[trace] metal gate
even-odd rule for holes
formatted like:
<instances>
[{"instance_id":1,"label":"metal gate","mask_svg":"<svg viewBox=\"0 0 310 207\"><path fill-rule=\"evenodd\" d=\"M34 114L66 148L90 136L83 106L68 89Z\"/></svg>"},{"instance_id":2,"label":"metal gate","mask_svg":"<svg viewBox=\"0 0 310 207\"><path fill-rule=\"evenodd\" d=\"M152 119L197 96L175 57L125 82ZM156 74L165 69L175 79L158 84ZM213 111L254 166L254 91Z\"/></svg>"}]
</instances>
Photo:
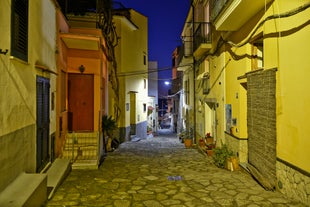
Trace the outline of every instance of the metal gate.
<instances>
[{"instance_id":1,"label":"metal gate","mask_svg":"<svg viewBox=\"0 0 310 207\"><path fill-rule=\"evenodd\" d=\"M36 168L37 172L40 172L46 165L49 161L50 157L49 154L49 123L50 125L49 118L49 106L50 94L49 96L50 88L50 84L49 79L37 76L36 89L37 100L36 103L37 108L36 112L37 118L37 143Z\"/></svg>"}]
</instances>

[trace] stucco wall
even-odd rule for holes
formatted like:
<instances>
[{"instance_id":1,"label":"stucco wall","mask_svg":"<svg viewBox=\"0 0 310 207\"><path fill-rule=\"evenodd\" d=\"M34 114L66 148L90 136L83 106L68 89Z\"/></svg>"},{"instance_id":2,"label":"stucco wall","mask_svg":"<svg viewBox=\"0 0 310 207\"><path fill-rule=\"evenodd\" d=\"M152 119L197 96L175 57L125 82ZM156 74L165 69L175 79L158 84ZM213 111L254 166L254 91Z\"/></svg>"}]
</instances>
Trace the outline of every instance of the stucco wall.
<instances>
[{"instance_id":1,"label":"stucco wall","mask_svg":"<svg viewBox=\"0 0 310 207\"><path fill-rule=\"evenodd\" d=\"M310 131L308 117L310 110L307 103L310 103L310 95L309 91L310 85L309 79L310 75L309 67L310 63L309 52L310 54L310 43L309 39L310 29L309 24L310 8L291 17L273 21L273 25L270 23L266 29L266 33L282 31L281 38L272 38L265 41L275 47L267 47L266 54L270 65L278 65L279 72L277 78L277 152L277 156L286 161L310 173L310 164L309 160L310 156L310 141L309 137ZM280 13L287 12L302 5L302 2L294 1L285 4L277 0L273 8L279 7ZM271 59L273 54L277 54L278 57Z\"/></svg>"},{"instance_id":2,"label":"stucco wall","mask_svg":"<svg viewBox=\"0 0 310 207\"><path fill-rule=\"evenodd\" d=\"M33 153L36 149L35 145L36 145L34 137L35 137L35 128L36 128L34 124L23 127L13 132L0 136L0 150L1 154L0 159L0 192L15 178L22 172L33 172L36 166L35 158L35 153Z\"/></svg>"},{"instance_id":3,"label":"stucco wall","mask_svg":"<svg viewBox=\"0 0 310 207\"><path fill-rule=\"evenodd\" d=\"M11 40L11 20L11 4L9 0L0 2L0 27L3 32L0 41L1 49L9 49L8 55L0 55L0 91L1 89L0 98L1 102L0 107L0 150L1 154L0 161L0 191L21 172L36 172L36 76L43 76L50 79L51 86L50 93L56 93L56 76L48 72L44 72L36 66L39 65L43 66L49 70L56 72L55 52L56 28L55 6L53 1L29 1L28 52L28 61L23 61L11 56L10 46ZM55 133L56 119L55 110L50 110L50 134Z\"/></svg>"},{"instance_id":4,"label":"stucco wall","mask_svg":"<svg viewBox=\"0 0 310 207\"><path fill-rule=\"evenodd\" d=\"M135 124L138 125L147 121L147 110L144 110L144 104L147 105L148 95L147 81L148 61L147 57L148 47L147 36L148 32L147 17L131 9L130 8L131 20L138 28L133 29L133 25L129 26L122 18L116 17L113 19L116 25L116 30L118 37L120 37L118 44L115 49L116 53L117 66L117 70L119 74L119 101L121 112L119 123L119 127L126 129L132 124L130 118L134 114ZM114 107L114 101L111 96L109 103L109 113L113 115ZM135 93L135 103L132 103L130 99L130 93ZM143 134L146 134L146 128L138 128L135 130L143 130ZM128 110L132 107L135 107L135 112ZM110 87L109 93L114 94ZM137 134L142 132L136 132Z\"/></svg>"}]
</instances>

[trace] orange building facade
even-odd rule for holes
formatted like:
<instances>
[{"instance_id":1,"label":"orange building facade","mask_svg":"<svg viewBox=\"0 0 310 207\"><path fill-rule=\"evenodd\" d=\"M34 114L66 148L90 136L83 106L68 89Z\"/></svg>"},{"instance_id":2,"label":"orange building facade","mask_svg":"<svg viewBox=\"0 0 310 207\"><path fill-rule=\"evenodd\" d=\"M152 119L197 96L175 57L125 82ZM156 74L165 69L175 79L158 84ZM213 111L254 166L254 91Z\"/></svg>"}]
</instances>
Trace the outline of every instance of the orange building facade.
<instances>
[{"instance_id":1,"label":"orange building facade","mask_svg":"<svg viewBox=\"0 0 310 207\"><path fill-rule=\"evenodd\" d=\"M58 37L57 38L57 66L58 70L57 95L57 137L55 143L55 151L56 157L61 156L65 144L66 136L73 133L77 136L83 136L82 133L94 133L99 145L102 146L100 135L101 117L106 111L107 77L107 59L104 53L105 47L105 42L101 30L95 27L86 27L83 25L76 25L69 23L59 10L57 16ZM101 147L100 147L98 156L100 157L103 152ZM92 17L89 21L92 22Z\"/></svg>"}]
</instances>

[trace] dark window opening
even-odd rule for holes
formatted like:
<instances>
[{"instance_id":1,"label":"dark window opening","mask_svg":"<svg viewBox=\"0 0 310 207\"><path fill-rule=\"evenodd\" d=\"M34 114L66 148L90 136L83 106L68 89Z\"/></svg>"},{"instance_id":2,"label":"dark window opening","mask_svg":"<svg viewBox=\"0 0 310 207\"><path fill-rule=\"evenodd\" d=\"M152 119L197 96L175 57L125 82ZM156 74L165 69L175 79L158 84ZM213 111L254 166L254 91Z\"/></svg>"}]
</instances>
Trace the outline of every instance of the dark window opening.
<instances>
[{"instance_id":1,"label":"dark window opening","mask_svg":"<svg viewBox=\"0 0 310 207\"><path fill-rule=\"evenodd\" d=\"M145 66L146 64L146 55L143 56L143 62Z\"/></svg>"},{"instance_id":2,"label":"dark window opening","mask_svg":"<svg viewBox=\"0 0 310 207\"><path fill-rule=\"evenodd\" d=\"M252 44L252 55L251 59L252 63L252 70L255 70L260 69L264 67L264 52L263 47L264 49L263 40L261 37L260 39L258 39L254 42Z\"/></svg>"},{"instance_id":3,"label":"dark window opening","mask_svg":"<svg viewBox=\"0 0 310 207\"><path fill-rule=\"evenodd\" d=\"M57 0L57 1L59 4L64 15L72 13L75 15L84 15L88 12L96 12L96 5L97 1L95 0Z\"/></svg>"},{"instance_id":4,"label":"dark window opening","mask_svg":"<svg viewBox=\"0 0 310 207\"><path fill-rule=\"evenodd\" d=\"M146 104L143 104L143 112L146 112Z\"/></svg>"},{"instance_id":5,"label":"dark window opening","mask_svg":"<svg viewBox=\"0 0 310 207\"><path fill-rule=\"evenodd\" d=\"M12 10L11 15L11 55L26 61L28 60L28 11L29 11L28 7L29 3L28 0L13 0L11 10Z\"/></svg>"}]
</instances>

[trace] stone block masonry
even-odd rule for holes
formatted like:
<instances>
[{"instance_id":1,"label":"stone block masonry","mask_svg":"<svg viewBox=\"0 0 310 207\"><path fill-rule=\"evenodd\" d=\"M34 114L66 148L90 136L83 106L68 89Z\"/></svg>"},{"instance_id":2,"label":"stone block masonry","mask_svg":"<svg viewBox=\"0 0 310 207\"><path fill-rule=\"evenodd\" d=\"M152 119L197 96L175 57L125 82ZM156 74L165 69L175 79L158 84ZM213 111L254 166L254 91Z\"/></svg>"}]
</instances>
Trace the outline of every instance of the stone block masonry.
<instances>
[{"instance_id":1,"label":"stone block masonry","mask_svg":"<svg viewBox=\"0 0 310 207\"><path fill-rule=\"evenodd\" d=\"M277 189L282 193L295 200L298 200L310 206L310 176L297 170L280 160L278 160L277 163L277 179L278 177L277 185Z\"/></svg>"}]
</instances>

